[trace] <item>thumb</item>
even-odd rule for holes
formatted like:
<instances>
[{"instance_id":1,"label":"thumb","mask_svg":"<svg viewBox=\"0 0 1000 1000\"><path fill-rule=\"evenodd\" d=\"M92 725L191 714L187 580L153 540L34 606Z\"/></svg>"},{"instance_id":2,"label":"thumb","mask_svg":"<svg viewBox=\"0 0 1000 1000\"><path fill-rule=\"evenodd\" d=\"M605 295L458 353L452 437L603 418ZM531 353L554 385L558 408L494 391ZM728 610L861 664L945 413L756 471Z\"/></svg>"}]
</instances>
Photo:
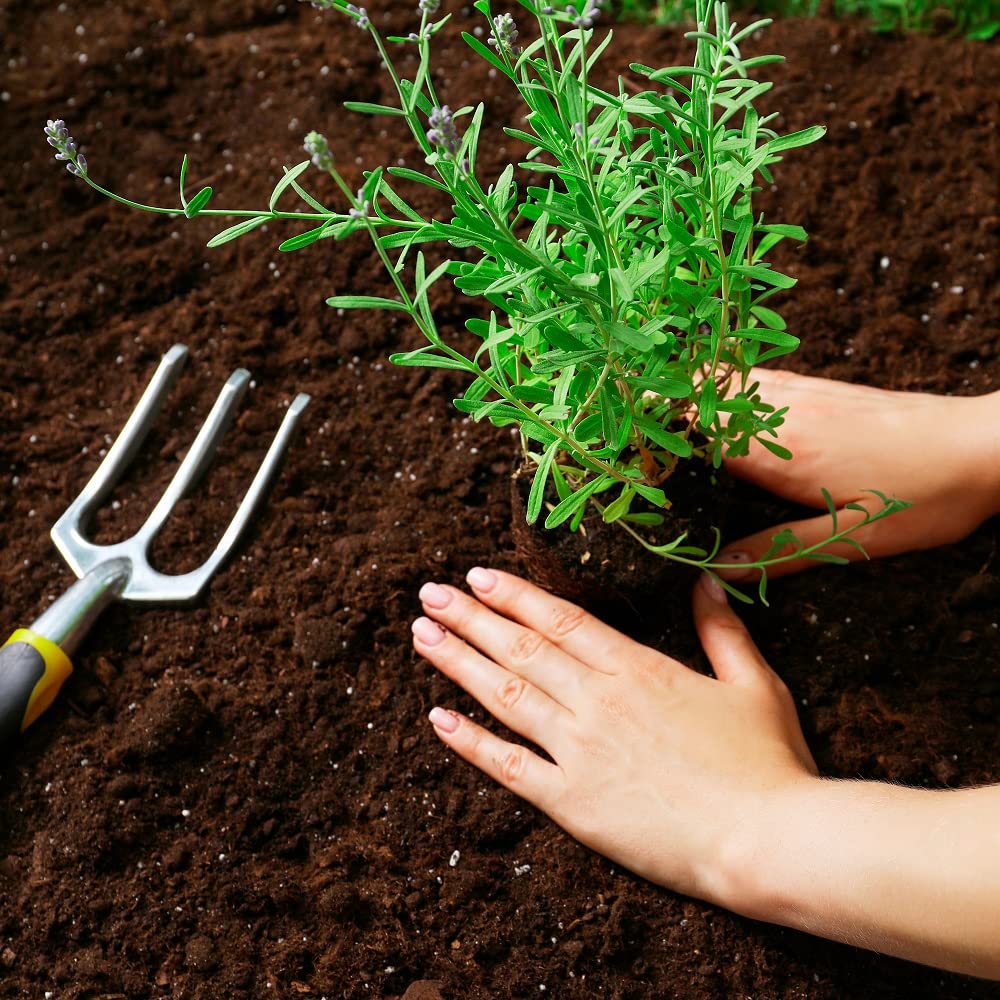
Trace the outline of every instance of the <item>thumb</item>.
<instances>
[{"instance_id":1,"label":"thumb","mask_svg":"<svg viewBox=\"0 0 1000 1000\"><path fill-rule=\"evenodd\" d=\"M773 672L764 659L743 623L729 605L724 591L720 584L708 574L703 574L694 590L693 605L695 623L700 641L719 681L741 685L756 685L763 681L773 681Z\"/></svg>"}]
</instances>

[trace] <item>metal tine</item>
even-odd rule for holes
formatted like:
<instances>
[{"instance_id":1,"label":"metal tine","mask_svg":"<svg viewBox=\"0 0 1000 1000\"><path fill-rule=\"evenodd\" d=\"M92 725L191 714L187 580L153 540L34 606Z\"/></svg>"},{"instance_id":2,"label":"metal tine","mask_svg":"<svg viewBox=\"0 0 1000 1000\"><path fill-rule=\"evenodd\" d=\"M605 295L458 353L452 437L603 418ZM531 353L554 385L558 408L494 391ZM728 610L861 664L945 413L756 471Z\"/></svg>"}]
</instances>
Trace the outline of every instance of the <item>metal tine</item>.
<instances>
[{"instance_id":1,"label":"metal tine","mask_svg":"<svg viewBox=\"0 0 1000 1000\"><path fill-rule=\"evenodd\" d=\"M264 459L231 521L215 549L201 567L186 574L171 576L156 574L147 583L142 580L143 573L134 581L136 586L127 588L123 597L134 600L163 600L165 595L157 586L167 585L171 600L191 600L197 597L214 573L230 554L268 488L292 439L303 412L311 400L309 394L299 393L290 405ZM157 587L158 593L150 592Z\"/></svg>"},{"instance_id":2,"label":"metal tine","mask_svg":"<svg viewBox=\"0 0 1000 1000\"><path fill-rule=\"evenodd\" d=\"M141 448L167 396L178 380L188 353L184 345L176 344L166 353L123 428L92 477L50 530L52 538L77 575L82 575L83 569L77 553L94 547L82 537L82 530L93 511L106 500L122 474Z\"/></svg>"},{"instance_id":3,"label":"metal tine","mask_svg":"<svg viewBox=\"0 0 1000 1000\"><path fill-rule=\"evenodd\" d=\"M175 505L201 477L213 460L222 438L230 426L234 412L246 393L251 377L249 372L244 369L237 369L226 382L189 450L171 481L145 522L133 538L147 546L162 527Z\"/></svg>"}]
</instances>

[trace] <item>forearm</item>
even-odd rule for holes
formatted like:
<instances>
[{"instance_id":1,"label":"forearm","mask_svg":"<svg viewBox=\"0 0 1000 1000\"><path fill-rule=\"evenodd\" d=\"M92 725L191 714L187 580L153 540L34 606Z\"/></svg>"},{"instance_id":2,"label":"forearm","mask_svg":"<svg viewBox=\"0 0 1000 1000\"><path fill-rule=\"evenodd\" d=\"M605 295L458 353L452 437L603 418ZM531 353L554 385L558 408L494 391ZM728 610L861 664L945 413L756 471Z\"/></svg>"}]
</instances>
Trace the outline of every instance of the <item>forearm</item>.
<instances>
[{"instance_id":1,"label":"forearm","mask_svg":"<svg viewBox=\"0 0 1000 1000\"><path fill-rule=\"evenodd\" d=\"M1000 979L1000 786L951 792L902 788L884 783L814 779L797 786L765 822L756 844L744 857L744 871L734 875L735 908L746 915L918 962L986 978Z\"/></svg>"},{"instance_id":2,"label":"forearm","mask_svg":"<svg viewBox=\"0 0 1000 1000\"><path fill-rule=\"evenodd\" d=\"M983 460L982 475L991 484L992 504L988 509L990 515L1000 514L1000 391L995 391L978 399L980 410L978 418L979 422L979 430L983 437L982 456Z\"/></svg>"}]
</instances>

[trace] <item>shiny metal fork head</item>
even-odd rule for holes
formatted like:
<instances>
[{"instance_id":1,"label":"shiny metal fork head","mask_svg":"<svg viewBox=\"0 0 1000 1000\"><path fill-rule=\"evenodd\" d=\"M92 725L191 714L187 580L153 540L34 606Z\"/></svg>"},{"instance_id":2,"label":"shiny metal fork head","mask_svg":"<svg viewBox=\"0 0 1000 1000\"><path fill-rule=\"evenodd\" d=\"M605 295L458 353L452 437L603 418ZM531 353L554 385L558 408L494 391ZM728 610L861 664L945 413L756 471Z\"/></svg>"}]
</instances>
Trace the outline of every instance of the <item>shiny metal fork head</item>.
<instances>
[{"instance_id":1,"label":"shiny metal fork head","mask_svg":"<svg viewBox=\"0 0 1000 1000\"><path fill-rule=\"evenodd\" d=\"M275 474L310 397L300 393L289 406L275 438L235 514L211 555L198 569L179 575L162 574L153 568L149 560L149 548L173 509L208 467L249 385L250 373L239 368L229 378L170 483L144 524L132 537L111 545L97 545L83 536L91 517L108 497L125 470L138 453L167 396L179 377L188 352L184 345L176 345L168 351L115 442L86 486L50 530L53 541L78 578L99 578L120 599L139 602L182 603L195 600L231 552Z\"/></svg>"}]
</instances>

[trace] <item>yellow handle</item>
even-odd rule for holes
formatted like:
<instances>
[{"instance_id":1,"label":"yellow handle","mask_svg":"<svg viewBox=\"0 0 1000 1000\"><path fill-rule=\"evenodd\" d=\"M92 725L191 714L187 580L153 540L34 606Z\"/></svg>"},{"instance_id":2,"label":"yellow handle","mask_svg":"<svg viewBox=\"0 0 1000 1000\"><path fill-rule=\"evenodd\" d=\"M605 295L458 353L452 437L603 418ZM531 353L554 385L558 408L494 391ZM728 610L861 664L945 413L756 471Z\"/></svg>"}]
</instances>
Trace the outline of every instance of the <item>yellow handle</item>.
<instances>
[{"instance_id":1,"label":"yellow handle","mask_svg":"<svg viewBox=\"0 0 1000 1000\"><path fill-rule=\"evenodd\" d=\"M52 704L62 685L72 672L72 663L60 647L43 636L29 629L16 630L0 651L0 717L4 717L0 729L12 729L15 725L21 733L29 726Z\"/></svg>"}]
</instances>

